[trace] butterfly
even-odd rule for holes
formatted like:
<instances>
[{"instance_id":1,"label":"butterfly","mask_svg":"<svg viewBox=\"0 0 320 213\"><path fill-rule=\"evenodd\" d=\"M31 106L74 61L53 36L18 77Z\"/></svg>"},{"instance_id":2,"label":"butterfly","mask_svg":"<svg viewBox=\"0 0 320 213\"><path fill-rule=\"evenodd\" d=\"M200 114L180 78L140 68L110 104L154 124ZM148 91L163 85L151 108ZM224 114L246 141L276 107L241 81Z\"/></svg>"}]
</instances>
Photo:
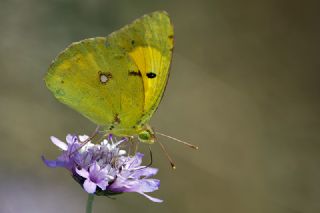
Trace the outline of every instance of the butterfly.
<instances>
[{"instance_id":1,"label":"butterfly","mask_svg":"<svg viewBox=\"0 0 320 213\"><path fill-rule=\"evenodd\" d=\"M45 78L46 85L57 99L83 115L109 133L123 137L136 136L142 142L152 144L155 140L155 133L148 123L153 114L156 110L163 96L168 79L174 43L174 35L173 26L168 15L165 11L156 11L138 19L105 37L98 37L86 39L72 44L59 54L50 66Z\"/></svg>"}]
</instances>

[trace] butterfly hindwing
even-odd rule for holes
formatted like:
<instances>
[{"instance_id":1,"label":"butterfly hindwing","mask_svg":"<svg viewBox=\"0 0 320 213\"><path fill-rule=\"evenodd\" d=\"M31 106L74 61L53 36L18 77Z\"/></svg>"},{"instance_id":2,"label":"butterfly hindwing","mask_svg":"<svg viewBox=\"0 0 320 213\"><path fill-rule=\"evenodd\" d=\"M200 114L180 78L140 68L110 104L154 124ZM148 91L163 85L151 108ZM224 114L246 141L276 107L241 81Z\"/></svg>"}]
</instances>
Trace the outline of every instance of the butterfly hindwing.
<instances>
[{"instance_id":1,"label":"butterfly hindwing","mask_svg":"<svg viewBox=\"0 0 320 213\"><path fill-rule=\"evenodd\" d=\"M106 38L94 38L84 40L71 45L63 52L56 59L51 66L45 79L48 87L53 93L57 99L79 112L97 124L107 127L122 126L126 127L135 125L136 121L141 117L143 109L144 97L142 79L129 77L127 72L137 70L137 68L130 58L117 49L112 49L112 47L106 47ZM100 81L106 79L106 82ZM126 116L123 115L125 111Z\"/></svg>"}]
</instances>

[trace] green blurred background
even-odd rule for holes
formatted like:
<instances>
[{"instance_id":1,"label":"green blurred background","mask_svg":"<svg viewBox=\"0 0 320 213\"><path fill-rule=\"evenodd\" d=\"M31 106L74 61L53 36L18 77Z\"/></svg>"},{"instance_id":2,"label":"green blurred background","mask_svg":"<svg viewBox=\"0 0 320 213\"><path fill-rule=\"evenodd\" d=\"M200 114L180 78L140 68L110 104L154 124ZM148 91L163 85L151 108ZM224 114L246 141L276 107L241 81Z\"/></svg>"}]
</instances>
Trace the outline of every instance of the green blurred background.
<instances>
[{"instance_id":1,"label":"green blurred background","mask_svg":"<svg viewBox=\"0 0 320 213\"><path fill-rule=\"evenodd\" d=\"M165 138L160 139L168 148L177 165L177 170L172 172L158 145L153 146L155 166L160 168L161 189L152 195L165 199L164 204L155 204L136 194L121 195L115 201L101 196L95 200L94 212L164 212L271 213L306 213L320 212L320 128L319 114L320 110L319 7L318 1L270 0L251 1L221 0L190 0L180 1L158 0L123 0L119 1L101 0L0 0L0 127L1 143L0 166L0 213L22 212L27 213L84 212L86 195L64 169L48 169L39 159L42 154L50 158L57 156L59 151L49 140L50 134L63 138L68 133L90 133L95 126L76 112L56 101L44 85L43 78L52 59L70 43L86 38L106 35L144 14L157 10L165 10L169 12L175 26L175 50L169 83L163 100L151 123L157 130L199 145L199 151L190 150Z\"/></svg>"}]
</instances>

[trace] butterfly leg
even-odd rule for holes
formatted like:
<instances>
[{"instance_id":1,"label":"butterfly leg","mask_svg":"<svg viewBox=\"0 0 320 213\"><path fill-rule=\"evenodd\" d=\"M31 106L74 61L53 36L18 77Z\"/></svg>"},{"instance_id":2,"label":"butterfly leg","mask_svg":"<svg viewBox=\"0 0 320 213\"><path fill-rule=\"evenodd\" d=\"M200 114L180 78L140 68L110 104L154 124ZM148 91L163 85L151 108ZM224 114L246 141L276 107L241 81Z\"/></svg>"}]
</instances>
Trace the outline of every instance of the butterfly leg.
<instances>
[{"instance_id":1,"label":"butterfly leg","mask_svg":"<svg viewBox=\"0 0 320 213\"><path fill-rule=\"evenodd\" d=\"M134 156L136 153L138 149L139 142L133 139L135 138L132 136L130 137L128 137L129 147L128 152L129 156Z\"/></svg>"},{"instance_id":2,"label":"butterfly leg","mask_svg":"<svg viewBox=\"0 0 320 213\"><path fill-rule=\"evenodd\" d=\"M80 139L78 138L80 143L82 143L84 145L90 141L95 137L97 136L99 132L100 126L98 125L94 131L89 138L88 138L84 141L80 141Z\"/></svg>"},{"instance_id":3,"label":"butterfly leg","mask_svg":"<svg viewBox=\"0 0 320 213\"><path fill-rule=\"evenodd\" d=\"M150 163L145 167L150 167L152 165L153 161L153 157L152 152L150 144L148 147L149 149L150 159Z\"/></svg>"},{"instance_id":4,"label":"butterfly leg","mask_svg":"<svg viewBox=\"0 0 320 213\"><path fill-rule=\"evenodd\" d=\"M95 137L97 136L99 132L100 126L97 126L93 133L92 133L90 137L83 141L80 140L77 134L78 141L81 143L81 146L80 146L75 150L69 154L69 157L73 155L76 151L77 152L85 145Z\"/></svg>"}]
</instances>

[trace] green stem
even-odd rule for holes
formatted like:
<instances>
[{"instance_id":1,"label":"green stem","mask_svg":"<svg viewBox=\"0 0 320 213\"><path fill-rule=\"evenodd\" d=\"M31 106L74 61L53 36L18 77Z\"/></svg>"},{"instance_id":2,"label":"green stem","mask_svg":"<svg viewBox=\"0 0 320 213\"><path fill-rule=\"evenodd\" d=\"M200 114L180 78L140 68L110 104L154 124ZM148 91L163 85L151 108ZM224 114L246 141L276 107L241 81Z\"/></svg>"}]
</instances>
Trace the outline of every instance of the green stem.
<instances>
[{"instance_id":1,"label":"green stem","mask_svg":"<svg viewBox=\"0 0 320 213\"><path fill-rule=\"evenodd\" d=\"M92 210L94 198L94 194L88 194L88 197L86 207L86 213L92 213Z\"/></svg>"}]
</instances>

